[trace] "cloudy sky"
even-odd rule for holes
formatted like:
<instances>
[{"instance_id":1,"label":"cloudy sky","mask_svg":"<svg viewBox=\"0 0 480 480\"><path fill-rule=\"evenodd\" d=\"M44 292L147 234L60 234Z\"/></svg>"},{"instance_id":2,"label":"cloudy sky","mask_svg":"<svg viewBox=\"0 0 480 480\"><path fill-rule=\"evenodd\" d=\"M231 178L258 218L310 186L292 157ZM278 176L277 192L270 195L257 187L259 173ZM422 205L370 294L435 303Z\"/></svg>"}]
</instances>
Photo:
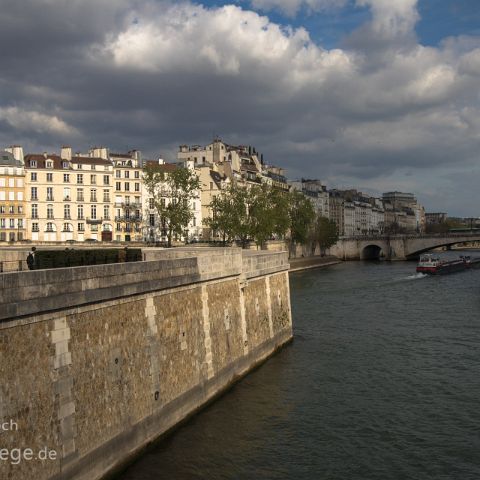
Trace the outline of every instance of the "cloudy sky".
<instances>
[{"instance_id":1,"label":"cloudy sky","mask_svg":"<svg viewBox=\"0 0 480 480\"><path fill-rule=\"evenodd\" d=\"M228 143L251 144L264 153L266 161L287 168L289 177L322 178L331 187L354 187L375 193L394 189L414 192L430 211L447 211L450 215L480 216L480 6L478 0L241 0L237 1L89 0L2 0L0 19L0 145L22 144L27 152L56 152L63 143L83 152L91 145L106 145L117 152L136 147L149 156L174 160L177 144L206 144L217 134Z\"/></svg>"}]
</instances>

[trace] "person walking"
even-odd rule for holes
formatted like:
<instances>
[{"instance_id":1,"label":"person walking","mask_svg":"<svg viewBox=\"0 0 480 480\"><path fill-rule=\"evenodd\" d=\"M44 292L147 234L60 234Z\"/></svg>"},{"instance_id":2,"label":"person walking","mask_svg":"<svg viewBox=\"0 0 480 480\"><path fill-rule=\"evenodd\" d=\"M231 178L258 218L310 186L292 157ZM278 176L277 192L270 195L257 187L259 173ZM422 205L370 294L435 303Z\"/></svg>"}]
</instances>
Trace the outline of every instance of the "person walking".
<instances>
[{"instance_id":1,"label":"person walking","mask_svg":"<svg viewBox=\"0 0 480 480\"><path fill-rule=\"evenodd\" d=\"M36 257L36 247L32 247L32 248L28 255L26 260L29 270L33 270L36 269L37 264Z\"/></svg>"}]
</instances>

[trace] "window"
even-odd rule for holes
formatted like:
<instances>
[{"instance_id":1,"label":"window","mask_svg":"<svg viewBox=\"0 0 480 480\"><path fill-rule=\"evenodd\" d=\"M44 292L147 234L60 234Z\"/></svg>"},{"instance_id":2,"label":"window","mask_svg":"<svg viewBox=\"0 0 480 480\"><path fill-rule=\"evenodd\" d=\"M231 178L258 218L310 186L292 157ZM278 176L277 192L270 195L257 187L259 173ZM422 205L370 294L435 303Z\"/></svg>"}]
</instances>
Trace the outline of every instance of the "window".
<instances>
[{"instance_id":1,"label":"window","mask_svg":"<svg viewBox=\"0 0 480 480\"><path fill-rule=\"evenodd\" d=\"M135 171L134 173L135 179L139 179L140 177L140 173L139 171Z\"/></svg>"},{"instance_id":2,"label":"window","mask_svg":"<svg viewBox=\"0 0 480 480\"><path fill-rule=\"evenodd\" d=\"M32 232L39 232L39 224L35 222L33 223L32 224Z\"/></svg>"},{"instance_id":3,"label":"window","mask_svg":"<svg viewBox=\"0 0 480 480\"><path fill-rule=\"evenodd\" d=\"M98 230L98 225L94 224L90 226L91 231L93 232L97 232Z\"/></svg>"},{"instance_id":4,"label":"window","mask_svg":"<svg viewBox=\"0 0 480 480\"><path fill-rule=\"evenodd\" d=\"M116 231L121 231L121 225L122 224L118 223L116 225Z\"/></svg>"},{"instance_id":5,"label":"window","mask_svg":"<svg viewBox=\"0 0 480 480\"><path fill-rule=\"evenodd\" d=\"M92 205L91 208L91 219L96 219L97 210L96 209L96 205Z\"/></svg>"},{"instance_id":6,"label":"window","mask_svg":"<svg viewBox=\"0 0 480 480\"><path fill-rule=\"evenodd\" d=\"M124 176L125 178L129 178L129 173L130 173L128 170L124 172Z\"/></svg>"},{"instance_id":7,"label":"window","mask_svg":"<svg viewBox=\"0 0 480 480\"><path fill-rule=\"evenodd\" d=\"M84 227L84 223L79 223L77 224L78 230L79 232L83 232L85 231Z\"/></svg>"},{"instance_id":8,"label":"window","mask_svg":"<svg viewBox=\"0 0 480 480\"><path fill-rule=\"evenodd\" d=\"M115 175L116 178L121 178L121 172L120 170L116 170Z\"/></svg>"},{"instance_id":9,"label":"window","mask_svg":"<svg viewBox=\"0 0 480 480\"><path fill-rule=\"evenodd\" d=\"M91 170L95 170L96 169L96 165L95 164L91 164Z\"/></svg>"},{"instance_id":10,"label":"window","mask_svg":"<svg viewBox=\"0 0 480 480\"><path fill-rule=\"evenodd\" d=\"M110 195L109 190L103 190L103 202L105 203L109 203L110 201Z\"/></svg>"},{"instance_id":11,"label":"window","mask_svg":"<svg viewBox=\"0 0 480 480\"><path fill-rule=\"evenodd\" d=\"M4 214L5 212L5 207L4 205L0 205L0 214Z\"/></svg>"},{"instance_id":12,"label":"window","mask_svg":"<svg viewBox=\"0 0 480 480\"><path fill-rule=\"evenodd\" d=\"M38 200L38 194L37 187L31 187L31 200Z\"/></svg>"},{"instance_id":13,"label":"window","mask_svg":"<svg viewBox=\"0 0 480 480\"><path fill-rule=\"evenodd\" d=\"M90 201L93 202L97 202L97 196L96 191L97 193L96 189L91 189L90 192Z\"/></svg>"},{"instance_id":14,"label":"window","mask_svg":"<svg viewBox=\"0 0 480 480\"><path fill-rule=\"evenodd\" d=\"M79 220L83 220L84 218L84 209L83 205L78 205L77 208L77 217Z\"/></svg>"},{"instance_id":15,"label":"window","mask_svg":"<svg viewBox=\"0 0 480 480\"><path fill-rule=\"evenodd\" d=\"M23 219L18 219L17 224L18 222L18 226L19 230L21 228L23 228Z\"/></svg>"},{"instance_id":16,"label":"window","mask_svg":"<svg viewBox=\"0 0 480 480\"><path fill-rule=\"evenodd\" d=\"M140 190L140 183L135 183L135 192L139 192Z\"/></svg>"},{"instance_id":17,"label":"window","mask_svg":"<svg viewBox=\"0 0 480 480\"><path fill-rule=\"evenodd\" d=\"M96 184L96 175L90 175L90 183L94 185Z\"/></svg>"},{"instance_id":18,"label":"window","mask_svg":"<svg viewBox=\"0 0 480 480\"><path fill-rule=\"evenodd\" d=\"M53 168L53 162L51 160L47 160L46 163L46 168Z\"/></svg>"},{"instance_id":19,"label":"window","mask_svg":"<svg viewBox=\"0 0 480 480\"><path fill-rule=\"evenodd\" d=\"M47 173L46 176L46 181L48 182L52 182L53 180L53 173Z\"/></svg>"},{"instance_id":20,"label":"window","mask_svg":"<svg viewBox=\"0 0 480 480\"><path fill-rule=\"evenodd\" d=\"M116 182L116 191L120 191L121 189L121 182Z\"/></svg>"},{"instance_id":21,"label":"window","mask_svg":"<svg viewBox=\"0 0 480 480\"><path fill-rule=\"evenodd\" d=\"M13 219L9 219L9 227L10 229L14 229L15 227L15 220Z\"/></svg>"},{"instance_id":22,"label":"window","mask_svg":"<svg viewBox=\"0 0 480 480\"><path fill-rule=\"evenodd\" d=\"M18 214L23 214L23 206L18 206Z\"/></svg>"},{"instance_id":23,"label":"window","mask_svg":"<svg viewBox=\"0 0 480 480\"><path fill-rule=\"evenodd\" d=\"M69 183L70 181L70 175L68 174L64 174L63 176L63 180L65 183Z\"/></svg>"},{"instance_id":24,"label":"window","mask_svg":"<svg viewBox=\"0 0 480 480\"><path fill-rule=\"evenodd\" d=\"M53 188L51 187L47 187L47 201L51 201L55 200L53 198Z\"/></svg>"},{"instance_id":25,"label":"window","mask_svg":"<svg viewBox=\"0 0 480 480\"><path fill-rule=\"evenodd\" d=\"M33 219L39 218L38 217L38 205L36 204L32 204L31 207L31 215Z\"/></svg>"},{"instance_id":26,"label":"window","mask_svg":"<svg viewBox=\"0 0 480 480\"><path fill-rule=\"evenodd\" d=\"M63 169L68 169L69 167L69 163L67 162L62 162L62 165Z\"/></svg>"},{"instance_id":27,"label":"window","mask_svg":"<svg viewBox=\"0 0 480 480\"><path fill-rule=\"evenodd\" d=\"M126 205L130 205L130 196L125 196L125 203Z\"/></svg>"},{"instance_id":28,"label":"window","mask_svg":"<svg viewBox=\"0 0 480 480\"><path fill-rule=\"evenodd\" d=\"M64 205L64 219L71 219L70 209L70 205L69 204L65 204L67 205Z\"/></svg>"},{"instance_id":29,"label":"window","mask_svg":"<svg viewBox=\"0 0 480 480\"><path fill-rule=\"evenodd\" d=\"M109 220L109 206L104 206L103 211L103 217L105 220Z\"/></svg>"},{"instance_id":30,"label":"window","mask_svg":"<svg viewBox=\"0 0 480 480\"><path fill-rule=\"evenodd\" d=\"M53 223L49 222L48 224L47 222L47 226L46 231L48 232L52 232L54 231L53 227Z\"/></svg>"},{"instance_id":31,"label":"window","mask_svg":"<svg viewBox=\"0 0 480 480\"><path fill-rule=\"evenodd\" d=\"M129 191L129 183L127 182L125 182L125 189L124 187L125 191Z\"/></svg>"},{"instance_id":32,"label":"window","mask_svg":"<svg viewBox=\"0 0 480 480\"><path fill-rule=\"evenodd\" d=\"M66 188L68 187L64 188L64 201L71 201L70 190L70 188Z\"/></svg>"},{"instance_id":33,"label":"window","mask_svg":"<svg viewBox=\"0 0 480 480\"><path fill-rule=\"evenodd\" d=\"M4 229L5 227L5 220L6 219L2 218L0 220L0 228Z\"/></svg>"},{"instance_id":34,"label":"window","mask_svg":"<svg viewBox=\"0 0 480 480\"><path fill-rule=\"evenodd\" d=\"M30 160L30 167L32 168L36 168L37 166L37 161L35 160Z\"/></svg>"},{"instance_id":35,"label":"window","mask_svg":"<svg viewBox=\"0 0 480 480\"><path fill-rule=\"evenodd\" d=\"M9 207L9 212L10 214L14 214L15 213L14 211L14 207L15 206L11 205Z\"/></svg>"},{"instance_id":36,"label":"window","mask_svg":"<svg viewBox=\"0 0 480 480\"><path fill-rule=\"evenodd\" d=\"M36 182L37 180L37 172L31 172L31 176L30 174L31 180L32 182Z\"/></svg>"},{"instance_id":37,"label":"window","mask_svg":"<svg viewBox=\"0 0 480 480\"><path fill-rule=\"evenodd\" d=\"M84 201L84 193L83 188L77 188L77 201L82 202Z\"/></svg>"},{"instance_id":38,"label":"window","mask_svg":"<svg viewBox=\"0 0 480 480\"><path fill-rule=\"evenodd\" d=\"M47 205L47 219L54 219L53 205Z\"/></svg>"},{"instance_id":39,"label":"window","mask_svg":"<svg viewBox=\"0 0 480 480\"><path fill-rule=\"evenodd\" d=\"M83 184L83 174L77 174L77 184Z\"/></svg>"},{"instance_id":40,"label":"window","mask_svg":"<svg viewBox=\"0 0 480 480\"><path fill-rule=\"evenodd\" d=\"M150 214L149 217L149 225L152 227L156 226L155 225L155 216L154 214Z\"/></svg>"},{"instance_id":41,"label":"window","mask_svg":"<svg viewBox=\"0 0 480 480\"><path fill-rule=\"evenodd\" d=\"M82 164L78 163L80 164L77 164L77 169L80 169L78 170L82 169Z\"/></svg>"},{"instance_id":42,"label":"window","mask_svg":"<svg viewBox=\"0 0 480 480\"><path fill-rule=\"evenodd\" d=\"M108 185L110 184L109 179L110 177L108 175L104 175L103 177L103 181L104 185Z\"/></svg>"}]
</instances>

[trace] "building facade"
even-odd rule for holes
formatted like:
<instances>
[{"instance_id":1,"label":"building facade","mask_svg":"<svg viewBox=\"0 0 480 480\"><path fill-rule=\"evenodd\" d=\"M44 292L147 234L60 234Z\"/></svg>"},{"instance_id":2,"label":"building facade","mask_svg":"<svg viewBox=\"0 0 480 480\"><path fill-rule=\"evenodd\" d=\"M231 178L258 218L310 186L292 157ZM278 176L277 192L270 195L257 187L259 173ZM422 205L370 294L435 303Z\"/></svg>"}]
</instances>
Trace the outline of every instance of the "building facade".
<instances>
[{"instance_id":1,"label":"building facade","mask_svg":"<svg viewBox=\"0 0 480 480\"><path fill-rule=\"evenodd\" d=\"M14 146L4 151L0 152L0 242L13 242L23 240L27 238L26 232L25 211L25 172L24 167L23 152L20 147Z\"/></svg>"}]
</instances>

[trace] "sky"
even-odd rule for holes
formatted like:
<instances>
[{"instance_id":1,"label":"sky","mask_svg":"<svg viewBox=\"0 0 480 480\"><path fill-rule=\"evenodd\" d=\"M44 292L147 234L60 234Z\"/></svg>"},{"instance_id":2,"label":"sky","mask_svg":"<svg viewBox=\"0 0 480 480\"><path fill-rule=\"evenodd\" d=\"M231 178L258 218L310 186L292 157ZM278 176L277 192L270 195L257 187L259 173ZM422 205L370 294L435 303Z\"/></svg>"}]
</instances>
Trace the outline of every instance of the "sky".
<instances>
[{"instance_id":1,"label":"sky","mask_svg":"<svg viewBox=\"0 0 480 480\"><path fill-rule=\"evenodd\" d=\"M289 179L319 178L330 188L354 188L375 194L393 190L413 192L428 211L446 211L452 216L480 216L480 2L476 0L241 0L237 1L105 0L1 0L0 31L0 145L21 144L26 152L59 152L61 145L71 145L75 151L85 151L91 146L107 146L113 151L142 150L144 156L174 161L179 144L207 144L217 135L230 144L251 145L264 154L265 162L286 168Z\"/></svg>"}]
</instances>

